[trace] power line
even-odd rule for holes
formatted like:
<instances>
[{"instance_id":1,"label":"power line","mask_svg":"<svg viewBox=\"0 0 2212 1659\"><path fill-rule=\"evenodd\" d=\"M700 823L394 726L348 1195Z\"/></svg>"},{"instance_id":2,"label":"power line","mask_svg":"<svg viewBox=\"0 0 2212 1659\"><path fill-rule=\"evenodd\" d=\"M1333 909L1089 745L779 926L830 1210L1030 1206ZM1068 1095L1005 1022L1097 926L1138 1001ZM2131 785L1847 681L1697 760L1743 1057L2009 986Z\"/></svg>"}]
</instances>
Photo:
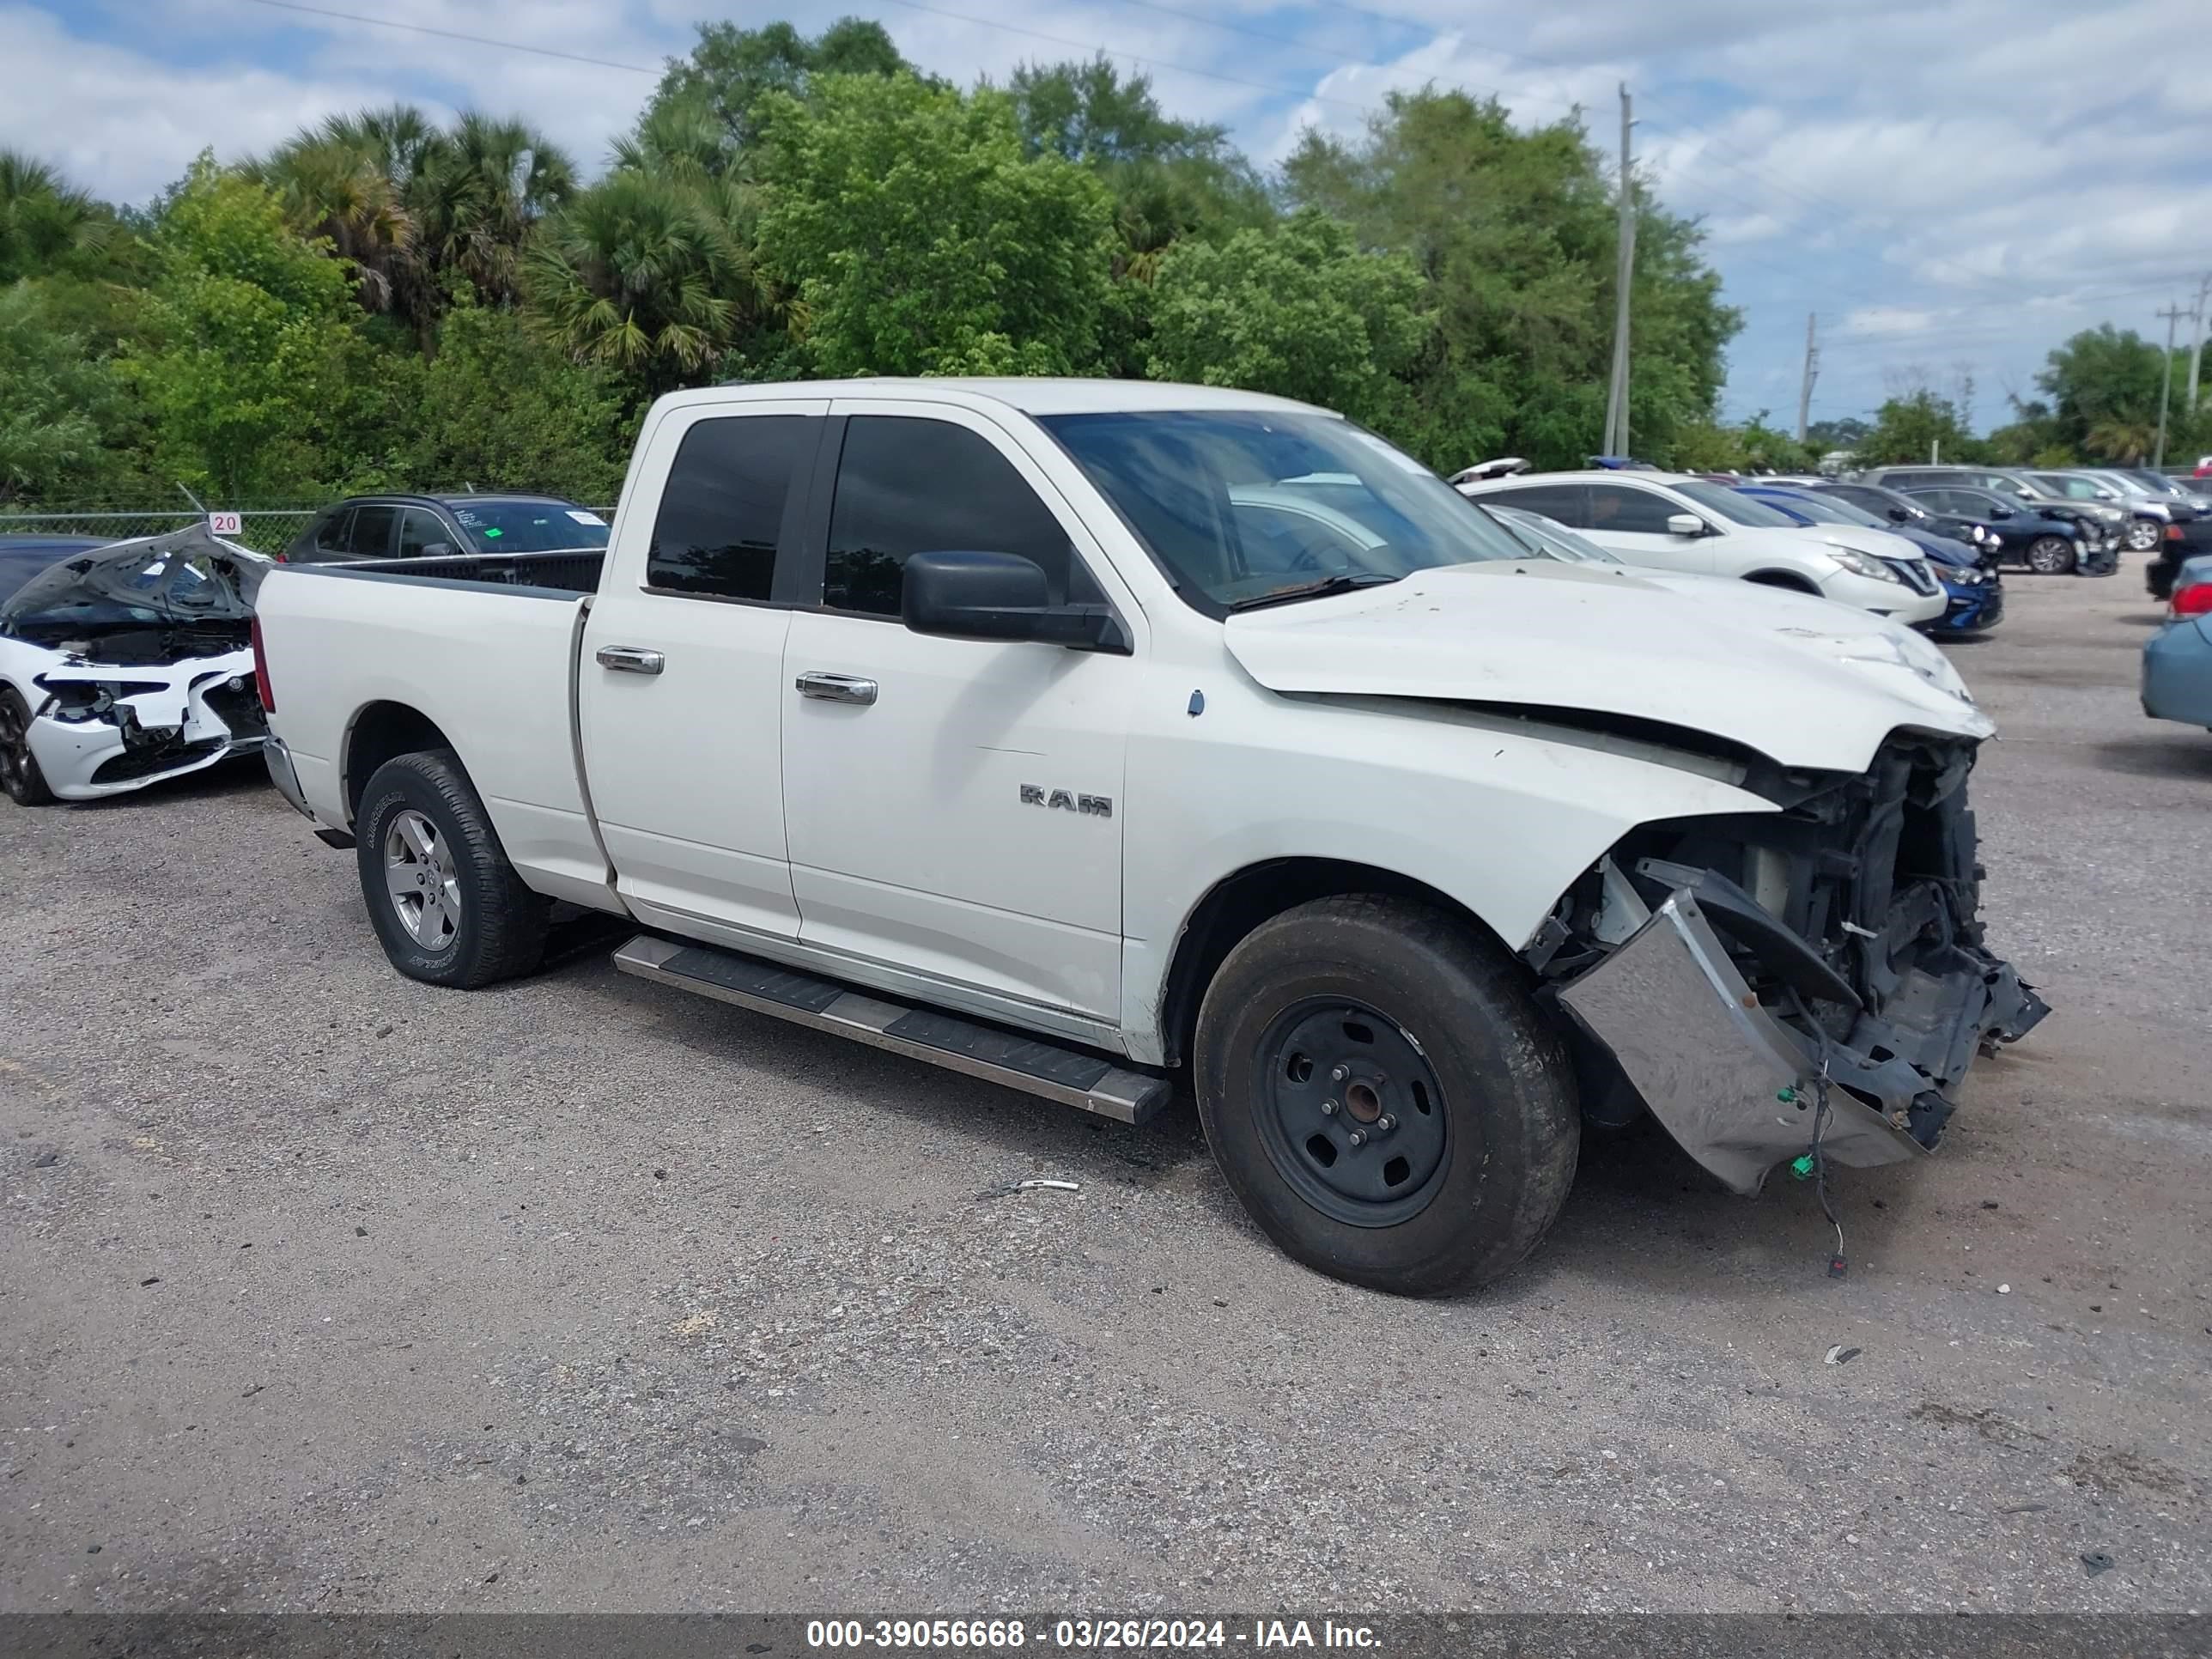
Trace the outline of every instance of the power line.
<instances>
[{"instance_id":1,"label":"power line","mask_svg":"<svg viewBox=\"0 0 2212 1659\"><path fill-rule=\"evenodd\" d=\"M665 68L632 64L517 41L297 3L293 0L249 0L253 3L274 9L434 37L459 42L501 48L603 69L660 77Z\"/></svg>"}]
</instances>

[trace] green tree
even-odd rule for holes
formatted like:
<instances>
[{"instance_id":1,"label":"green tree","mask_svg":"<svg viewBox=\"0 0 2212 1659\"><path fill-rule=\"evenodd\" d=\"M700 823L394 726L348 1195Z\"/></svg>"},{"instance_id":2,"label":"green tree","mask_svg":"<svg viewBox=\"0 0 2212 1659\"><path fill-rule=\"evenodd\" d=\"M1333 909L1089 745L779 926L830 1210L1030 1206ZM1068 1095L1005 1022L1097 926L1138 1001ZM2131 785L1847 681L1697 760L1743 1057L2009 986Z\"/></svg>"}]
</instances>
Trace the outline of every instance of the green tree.
<instances>
[{"instance_id":1,"label":"green tree","mask_svg":"<svg viewBox=\"0 0 2212 1659\"><path fill-rule=\"evenodd\" d=\"M805 360L821 374L998 373L1064 374L1095 371L1114 305L1112 207L1104 187L1091 173L1055 155L1025 156L1010 98L989 88L967 94L904 75L817 76L806 100L775 94L765 102L761 176L766 191L757 239L762 262L794 293Z\"/></svg>"},{"instance_id":2,"label":"green tree","mask_svg":"<svg viewBox=\"0 0 2212 1659\"><path fill-rule=\"evenodd\" d=\"M352 450L374 450L382 410L380 384L368 374L347 270L322 243L307 241L291 231L277 198L265 186L219 168L204 154L162 215L155 236L158 275L147 307L150 340L133 349L125 365L155 418L158 460L167 473L205 494L232 500L299 490L346 476Z\"/></svg>"},{"instance_id":3,"label":"green tree","mask_svg":"<svg viewBox=\"0 0 2212 1659\"><path fill-rule=\"evenodd\" d=\"M1363 252L1345 225L1309 209L1276 228L1241 232L1218 246L1194 240L1177 244L1163 261L1155 284L1149 367L1154 377L1267 392L1337 409L1368 424L1387 428L1399 423L1404 392L1398 377L1419 355L1432 327L1419 271L1407 255Z\"/></svg>"},{"instance_id":4,"label":"green tree","mask_svg":"<svg viewBox=\"0 0 2212 1659\"><path fill-rule=\"evenodd\" d=\"M410 389L407 434L391 459L394 475L424 489L468 485L477 489L553 492L597 504L611 504L620 489L636 413L617 379L601 368L577 364L536 334L516 312L482 306L465 285L441 324L439 350Z\"/></svg>"},{"instance_id":5,"label":"green tree","mask_svg":"<svg viewBox=\"0 0 2212 1659\"><path fill-rule=\"evenodd\" d=\"M465 112L429 146L407 194L424 254L448 288L455 279L465 280L490 303L510 304L518 297L520 264L526 246L539 222L569 201L578 186L574 165L566 154L527 124Z\"/></svg>"},{"instance_id":6,"label":"green tree","mask_svg":"<svg viewBox=\"0 0 2212 1659\"><path fill-rule=\"evenodd\" d=\"M52 271L84 270L104 253L118 233L113 212L88 193L68 184L53 168L21 152L0 149L0 284Z\"/></svg>"},{"instance_id":7,"label":"green tree","mask_svg":"<svg viewBox=\"0 0 2212 1659\"><path fill-rule=\"evenodd\" d=\"M1596 446L1601 429L1612 338L1617 217L1606 167L1576 121L1521 131L1498 102L1432 88L1391 96L1359 138L1347 142L1308 131L1285 167L1284 189L1293 204L1315 206L1351 224L1362 246L1397 249L1411 256L1427 285L1439 326L1422 361L1409 372L1410 407L1399 440L1443 470L1499 453L1525 455L1542 465L1577 465ZM1720 301L1718 277L1701 261L1699 232L1638 191L1632 428L1637 452L1668 459L1677 428L1710 424L1724 370L1723 350L1741 319Z\"/></svg>"},{"instance_id":8,"label":"green tree","mask_svg":"<svg viewBox=\"0 0 2212 1659\"><path fill-rule=\"evenodd\" d=\"M672 103L690 105L706 112L733 151L747 150L757 141L763 104L773 94L805 95L817 76L827 75L891 75L912 70L885 30L873 21L847 17L811 40L787 22L779 21L752 30L724 21L697 25L699 38L687 60L671 60L646 116L648 120L659 107Z\"/></svg>"},{"instance_id":9,"label":"green tree","mask_svg":"<svg viewBox=\"0 0 2212 1659\"><path fill-rule=\"evenodd\" d=\"M2154 442L2163 362L2162 348L2131 330L2121 331L2108 323L2075 334L2048 355L2045 366L2036 376L2037 385L2048 399L2048 419L2040 435L2045 444L2123 464L2134 464L2148 454Z\"/></svg>"},{"instance_id":10,"label":"green tree","mask_svg":"<svg viewBox=\"0 0 2212 1659\"><path fill-rule=\"evenodd\" d=\"M1934 453L1946 462L1976 462L1985 459L1988 448L1966 429L1954 403L1923 388L1885 402L1877 411L1874 427L1855 450L1861 463L1870 465L1926 463Z\"/></svg>"},{"instance_id":11,"label":"green tree","mask_svg":"<svg viewBox=\"0 0 2212 1659\"><path fill-rule=\"evenodd\" d=\"M465 282L493 304L515 301L525 250L540 221L574 195L577 174L571 159L526 124L465 112L443 129L412 106L398 105L329 118L241 170L275 194L293 228L305 237L323 240L352 268L362 307L374 313L391 312L411 327L426 355L434 346L436 320L455 284Z\"/></svg>"},{"instance_id":12,"label":"green tree","mask_svg":"<svg viewBox=\"0 0 2212 1659\"><path fill-rule=\"evenodd\" d=\"M1200 234L1217 240L1272 221L1274 211L1262 180L1219 125L1182 121L1165 115L1144 75L1125 76L1103 52L1091 60L1022 66L1012 75L1010 89L1027 154L1054 154L1095 169L1114 195L1116 226L1125 246L1125 259L1141 280L1148 280L1167 247L1178 238Z\"/></svg>"},{"instance_id":13,"label":"green tree","mask_svg":"<svg viewBox=\"0 0 2212 1659\"><path fill-rule=\"evenodd\" d=\"M730 173L709 174L691 157L656 149L645 129L624 161L545 225L529 249L525 281L530 301L550 339L577 362L617 369L647 396L707 380L740 343L776 327L776 295L752 258L755 207L751 188Z\"/></svg>"},{"instance_id":14,"label":"green tree","mask_svg":"<svg viewBox=\"0 0 2212 1659\"><path fill-rule=\"evenodd\" d=\"M109 363L94 355L84 335L58 331L38 283L22 280L0 288L0 504L60 499L72 493L92 493L112 483L113 458L106 447L108 422L118 424L127 394Z\"/></svg>"}]
</instances>

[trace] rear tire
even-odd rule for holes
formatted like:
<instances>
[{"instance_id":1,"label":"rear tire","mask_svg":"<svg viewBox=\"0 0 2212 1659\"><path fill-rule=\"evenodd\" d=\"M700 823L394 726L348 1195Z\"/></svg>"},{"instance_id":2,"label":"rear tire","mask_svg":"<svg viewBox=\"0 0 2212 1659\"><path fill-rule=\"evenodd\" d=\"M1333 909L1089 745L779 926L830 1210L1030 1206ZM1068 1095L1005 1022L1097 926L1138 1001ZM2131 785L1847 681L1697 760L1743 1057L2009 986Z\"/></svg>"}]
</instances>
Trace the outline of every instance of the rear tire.
<instances>
[{"instance_id":1,"label":"rear tire","mask_svg":"<svg viewBox=\"0 0 2212 1659\"><path fill-rule=\"evenodd\" d=\"M55 799L28 744L29 708L14 687L0 686L0 789L19 805L32 806L51 804Z\"/></svg>"},{"instance_id":2,"label":"rear tire","mask_svg":"<svg viewBox=\"0 0 2212 1659\"><path fill-rule=\"evenodd\" d=\"M1581 1125L1571 1062L1557 1033L1530 1002L1518 964L1455 918L1429 904L1395 897L1344 896L1307 902L1261 924L1231 951L1207 988L1199 1016L1193 1071L1200 1117L1223 1177L1267 1235L1291 1257L1328 1275L1390 1293L1436 1296L1488 1284L1520 1263L1554 1220L1572 1183Z\"/></svg>"},{"instance_id":3,"label":"rear tire","mask_svg":"<svg viewBox=\"0 0 2212 1659\"><path fill-rule=\"evenodd\" d=\"M2066 574L2073 571L2078 561L2077 550L2073 543L2062 537L2050 535L2038 538L2030 543L2026 551L2025 561L2029 570L2040 574Z\"/></svg>"},{"instance_id":4,"label":"rear tire","mask_svg":"<svg viewBox=\"0 0 2212 1659\"><path fill-rule=\"evenodd\" d=\"M527 973L543 956L551 902L526 887L506 857L480 799L453 751L439 750L398 756L378 769L365 787L355 824L358 871L371 921L393 967L408 977L450 988L473 988Z\"/></svg>"},{"instance_id":5,"label":"rear tire","mask_svg":"<svg viewBox=\"0 0 2212 1659\"><path fill-rule=\"evenodd\" d=\"M2148 520L2131 520L2124 536L2124 544L2130 551L2143 552L2153 550L2158 546L2163 536L2158 523Z\"/></svg>"}]
</instances>

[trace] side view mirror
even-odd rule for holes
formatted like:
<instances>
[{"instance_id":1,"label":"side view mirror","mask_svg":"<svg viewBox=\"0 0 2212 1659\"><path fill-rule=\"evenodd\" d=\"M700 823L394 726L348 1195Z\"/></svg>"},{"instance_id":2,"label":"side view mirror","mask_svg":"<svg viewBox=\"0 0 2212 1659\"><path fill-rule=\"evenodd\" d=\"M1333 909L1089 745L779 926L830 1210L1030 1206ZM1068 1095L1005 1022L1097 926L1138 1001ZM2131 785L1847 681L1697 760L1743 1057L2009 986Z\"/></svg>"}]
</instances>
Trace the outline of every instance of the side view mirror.
<instances>
[{"instance_id":1,"label":"side view mirror","mask_svg":"<svg viewBox=\"0 0 2212 1659\"><path fill-rule=\"evenodd\" d=\"M1103 605L1053 605L1043 569L1033 560L1000 551L946 551L915 553L903 563L901 617L907 629L925 635L1000 641L1037 641L1127 655L1133 648L1110 608Z\"/></svg>"},{"instance_id":2,"label":"side view mirror","mask_svg":"<svg viewBox=\"0 0 2212 1659\"><path fill-rule=\"evenodd\" d=\"M1666 521L1668 533L1682 537L1696 537L1705 533L1707 526L1705 521L1696 514L1685 513L1669 515Z\"/></svg>"},{"instance_id":3,"label":"side view mirror","mask_svg":"<svg viewBox=\"0 0 2212 1659\"><path fill-rule=\"evenodd\" d=\"M1900 523L1909 522L1911 515L1908 509L1901 506L1892 504L1887 509L1887 515L1892 521Z\"/></svg>"},{"instance_id":4,"label":"side view mirror","mask_svg":"<svg viewBox=\"0 0 2212 1659\"><path fill-rule=\"evenodd\" d=\"M2014 510L2009 507L1993 504L1989 510L1989 516L1995 520L2006 520L2014 515Z\"/></svg>"},{"instance_id":5,"label":"side view mirror","mask_svg":"<svg viewBox=\"0 0 2212 1659\"><path fill-rule=\"evenodd\" d=\"M421 557L445 557L453 556L455 550L451 544L442 541L434 541L424 544L421 551Z\"/></svg>"}]
</instances>

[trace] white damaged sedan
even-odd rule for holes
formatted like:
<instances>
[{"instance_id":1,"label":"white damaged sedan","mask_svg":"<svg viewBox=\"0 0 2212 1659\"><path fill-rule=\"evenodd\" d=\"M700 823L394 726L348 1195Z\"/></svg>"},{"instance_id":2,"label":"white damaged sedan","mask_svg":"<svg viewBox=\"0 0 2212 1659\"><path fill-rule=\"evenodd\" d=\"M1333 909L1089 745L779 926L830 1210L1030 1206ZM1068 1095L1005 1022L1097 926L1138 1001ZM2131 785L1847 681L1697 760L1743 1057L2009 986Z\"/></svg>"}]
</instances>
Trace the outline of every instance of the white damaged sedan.
<instances>
[{"instance_id":1,"label":"white damaged sedan","mask_svg":"<svg viewBox=\"0 0 2212 1659\"><path fill-rule=\"evenodd\" d=\"M252 601L270 560L195 526L169 535L117 544L64 558L27 581L0 607L0 788L20 805L100 799L204 768L260 748L268 735L250 647Z\"/></svg>"}]
</instances>

